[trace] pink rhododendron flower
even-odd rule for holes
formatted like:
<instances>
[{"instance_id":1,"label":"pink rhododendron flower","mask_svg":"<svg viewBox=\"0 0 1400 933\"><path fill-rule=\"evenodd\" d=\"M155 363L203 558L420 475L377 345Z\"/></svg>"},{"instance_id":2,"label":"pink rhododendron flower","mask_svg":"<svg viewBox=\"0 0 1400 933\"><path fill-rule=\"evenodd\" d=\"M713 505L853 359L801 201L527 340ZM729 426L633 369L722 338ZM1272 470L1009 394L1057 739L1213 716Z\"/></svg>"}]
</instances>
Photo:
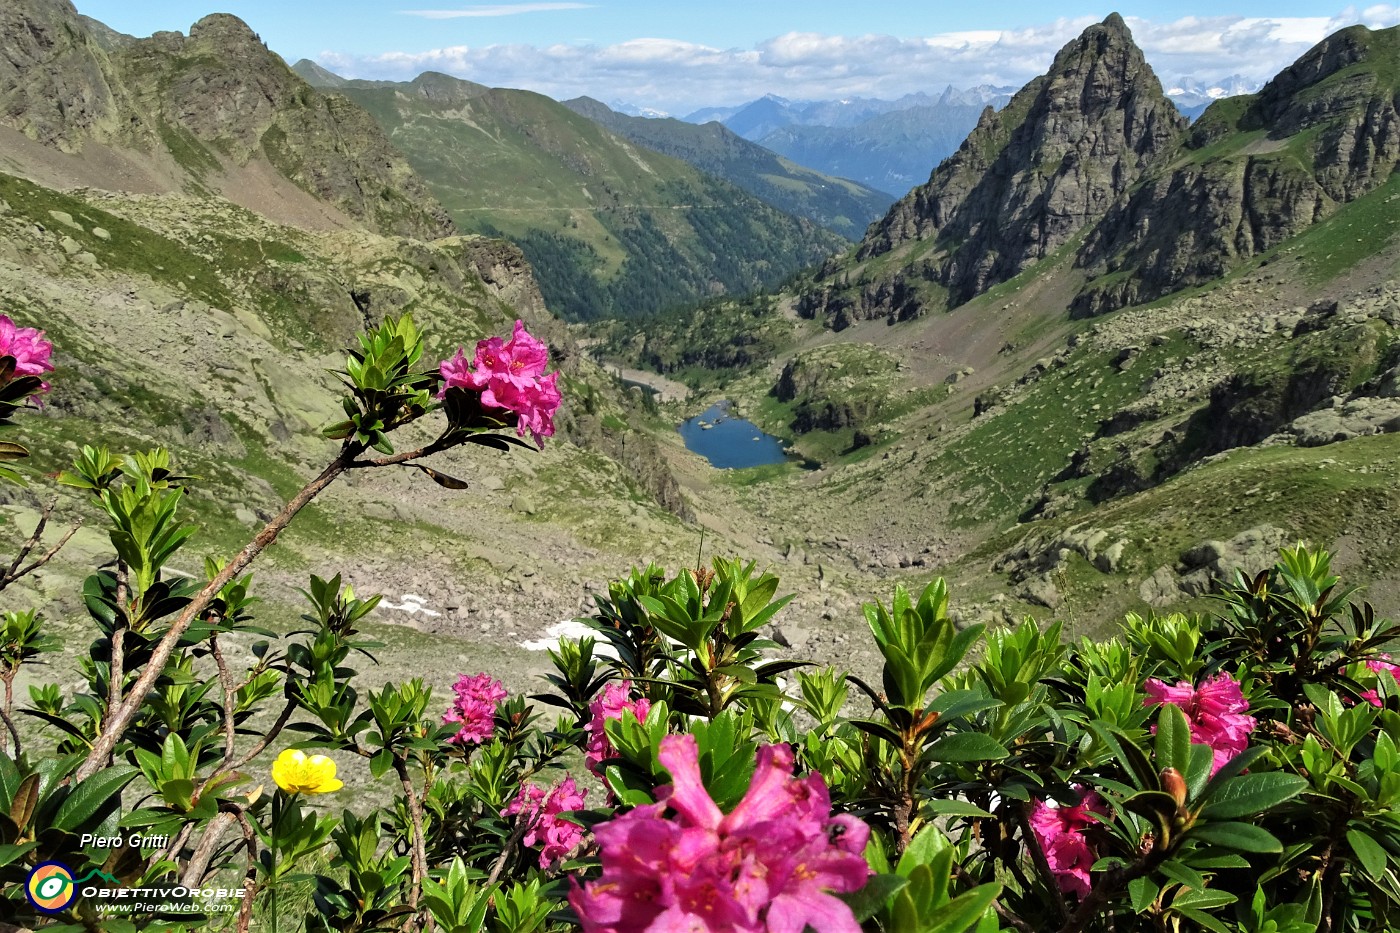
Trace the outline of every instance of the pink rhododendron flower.
<instances>
[{"instance_id":1,"label":"pink rhododendron flower","mask_svg":"<svg viewBox=\"0 0 1400 933\"><path fill-rule=\"evenodd\" d=\"M589 705L591 715L584 727L587 734L585 764L590 771L598 775L600 762L612 756L613 749L606 735L604 723L610 719L621 719L624 712L630 710L639 721L644 720L651 707L646 698L630 699L632 684L630 680L608 683Z\"/></svg>"},{"instance_id":2,"label":"pink rhododendron flower","mask_svg":"<svg viewBox=\"0 0 1400 933\"><path fill-rule=\"evenodd\" d=\"M808 926L819 933L861 933L849 907L833 894L862 889L870 873L862 854L870 835L867 825L851 815L831 815L828 788L819 773L800 779L793 777L793 754L788 744L761 747L755 774L744 799L726 816L714 802L701 783L697 744L692 735L663 738L658 758L671 774L674 784L658 789L659 803L639 807L593 829L604 863L602 878L582 887L574 880L569 898L586 933L637 933L698 930L702 933L802 933Z\"/></svg>"},{"instance_id":3,"label":"pink rhododendron flower","mask_svg":"<svg viewBox=\"0 0 1400 933\"><path fill-rule=\"evenodd\" d=\"M0 356L9 356L15 359L14 376L40 376L54 369L50 361L53 347L52 343L46 340L42 331L27 327L17 327L8 316L0 314ZM47 392L50 387L48 383L41 383L40 392Z\"/></svg>"},{"instance_id":4,"label":"pink rhododendron flower","mask_svg":"<svg viewBox=\"0 0 1400 933\"><path fill-rule=\"evenodd\" d=\"M449 388L460 387L480 392L482 404L488 407L510 410L518 415L517 432L522 437L527 429L542 447L542 439L554 433L553 417L563 399L557 385L558 372L543 375L548 359L547 347L528 333L518 319L510 342L494 337L478 342L474 360L468 361L462 348L451 358L440 363L444 395Z\"/></svg>"},{"instance_id":5,"label":"pink rhododendron flower","mask_svg":"<svg viewBox=\"0 0 1400 933\"><path fill-rule=\"evenodd\" d=\"M1189 724L1191 743L1209 745L1214 751L1212 775L1231 759L1245 750L1248 744L1248 736L1256 727L1256 718L1244 714L1249 707L1243 696L1239 683L1227 674L1222 673L1204 682L1197 689L1184 681L1173 687L1160 680L1148 679L1144 686L1147 695L1146 706L1170 704L1178 706L1185 714Z\"/></svg>"},{"instance_id":6,"label":"pink rhododendron flower","mask_svg":"<svg viewBox=\"0 0 1400 933\"><path fill-rule=\"evenodd\" d=\"M443 723L460 723L461 727L450 741L465 744L480 744L492 738L497 704L507 696L507 692L501 683L484 673L471 676L462 674L453 687L456 697L452 706L443 716Z\"/></svg>"},{"instance_id":7,"label":"pink rhododendron flower","mask_svg":"<svg viewBox=\"0 0 1400 933\"><path fill-rule=\"evenodd\" d=\"M528 847L542 845L538 866L544 870L564 860L581 842L584 832L581 826L559 818L558 814L582 809L587 790L580 791L571 776L566 776L547 792L533 783L524 784L515 799L503 812L504 817L524 813L529 827L522 837L523 844Z\"/></svg>"},{"instance_id":8,"label":"pink rhododendron flower","mask_svg":"<svg viewBox=\"0 0 1400 933\"><path fill-rule=\"evenodd\" d=\"M1388 672L1400 682L1400 665L1390 663L1390 654L1383 654L1379 660L1373 659L1365 662L1366 668L1375 673ZM1360 695L1374 707L1381 707L1385 704L1380 696L1377 688L1371 688Z\"/></svg>"},{"instance_id":9,"label":"pink rhododendron flower","mask_svg":"<svg viewBox=\"0 0 1400 933\"><path fill-rule=\"evenodd\" d=\"M1061 891L1084 897L1091 889L1090 870L1097 858L1096 852L1084 835L1084 829L1096 823L1090 813L1107 814L1103 802L1096 793L1076 785L1075 789L1079 795L1079 803L1071 807L1062 806L1052 801L1034 801L1029 821L1033 832Z\"/></svg>"}]
</instances>

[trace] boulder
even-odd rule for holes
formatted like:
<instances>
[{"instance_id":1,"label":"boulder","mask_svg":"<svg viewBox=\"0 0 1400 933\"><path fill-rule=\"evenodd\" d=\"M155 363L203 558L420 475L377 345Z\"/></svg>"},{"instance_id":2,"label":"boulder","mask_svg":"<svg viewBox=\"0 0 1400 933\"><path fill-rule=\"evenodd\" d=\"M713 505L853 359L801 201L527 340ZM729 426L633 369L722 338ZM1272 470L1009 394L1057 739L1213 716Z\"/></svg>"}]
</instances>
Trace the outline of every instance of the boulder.
<instances>
[{"instance_id":1,"label":"boulder","mask_svg":"<svg viewBox=\"0 0 1400 933\"><path fill-rule=\"evenodd\" d=\"M1290 542L1288 533L1272 525L1264 524L1240 532L1228 541L1206 540L1183 551L1176 566L1161 566L1139 586L1139 596L1150 605L1157 607L1166 606L1182 598L1203 595L1212 591L1219 580L1229 580L1237 569L1250 578L1276 563L1278 550Z\"/></svg>"},{"instance_id":2,"label":"boulder","mask_svg":"<svg viewBox=\"0 0 1400 933\"><path fill-rule=\"evenodd\" d=\"M1298 417L1283 429L1282 434L1291 436L1296 446L1307 447L1321 446L1363 436L1400 431L1400 397L1362 397L1345 402L1337 407L1324 408Z\"/></svg>"}]
</instances>

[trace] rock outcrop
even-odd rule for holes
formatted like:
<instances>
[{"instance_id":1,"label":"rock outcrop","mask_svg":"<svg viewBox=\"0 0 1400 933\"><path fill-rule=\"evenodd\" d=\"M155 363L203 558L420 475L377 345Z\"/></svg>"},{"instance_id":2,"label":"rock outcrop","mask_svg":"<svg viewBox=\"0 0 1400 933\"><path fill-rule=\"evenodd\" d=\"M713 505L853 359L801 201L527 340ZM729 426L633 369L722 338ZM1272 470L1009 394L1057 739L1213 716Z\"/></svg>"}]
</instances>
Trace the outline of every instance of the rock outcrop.
<instances>
[{"instance_id":1,"label":"rock outcrop","mask_svg":"<svg viewBox=\"0 0 1400 933\"><path fill-rule=\"evenodd\" d=\"M177 190L189 183L239 199L237 189L257 187L261 175L277 175L376 232L430 239L453 234L456 227L372 119L349 101L315 91L290 70L241 19L222 13L204 17L188 33L162 32L145 39L132 39L88 25L67 0L12 0L0 8L0 122L59 152L79 153L92 146L160 162L151 174ZM119 190L124 180L114 176L104 182Z\"/></svg>"},{"instance_id":2,"label":"rock outcrop","mask_svg":"<svg viewBox=\"0 0 1400 933\"><path fill-rule=\"evenodd\" d=\"M1329 36L1254 95L1217 101L1198 121L1181 156L1168 168L1154 173L1090 232L1075 261L1092 279L1072 305L1076 314L1086 317L1149 300L1217 277L1245 259L1264 253L1385 182L1400 163L1400 118L1395 61L1400 55L1400 27L1375 31L1357 25Z\"/></svg>"},{"instance_id":3,"label":"rock outcrop","mask_svg":"<svg viewBox=\"0 0 1400 933\"><path fill-rule=\"evenodd\" d=\"M1121 18L1116 14L1086 31L1058 53L1048 73L1025 86L1000 113L988 109L961 149L936 169L929 181L898 202L884 219L873 225L858 253L860 259L874 258L914 241L935 240L934 252L923 273L949 290L951 304L960 304L1044 259L1106 213L1121 194L1177 147L1185 133L1186 121L1173 107Z\"/></svg>"},{"instance_id":4,"label":"rock outcrop","mask_svg":"<svg viewBox=\"0 0 1400 933\"><path fill-rule=\"evenodd\" d=\"M1278 550L1291 542L1288 533L1272 525L1265 524L1242 531L1228 541L1210 540L1204 541L1182 552L1176 565L1162 565L1139 586L1138 597L1153 607L1167 606L1186 598L1203 595L1211 592L1217 581L1229 581L1237 570L1249 578L1272 566L1277 558Z\"/></svg>"},{"instance_id":5,"label":"rock outcrop","mask_svg":"<svg viewBox=\"0 0 1400 933\"><path fill-rule=\"evenodd\" d=\"M119 100L109 82L109 65L105 51L78 21L79 17L69 0L9 0L0 7L0 122L15 127L41 143L69 152L79 147L88 133L112 133L116 129Z\"/></svg>"}]
</instances>

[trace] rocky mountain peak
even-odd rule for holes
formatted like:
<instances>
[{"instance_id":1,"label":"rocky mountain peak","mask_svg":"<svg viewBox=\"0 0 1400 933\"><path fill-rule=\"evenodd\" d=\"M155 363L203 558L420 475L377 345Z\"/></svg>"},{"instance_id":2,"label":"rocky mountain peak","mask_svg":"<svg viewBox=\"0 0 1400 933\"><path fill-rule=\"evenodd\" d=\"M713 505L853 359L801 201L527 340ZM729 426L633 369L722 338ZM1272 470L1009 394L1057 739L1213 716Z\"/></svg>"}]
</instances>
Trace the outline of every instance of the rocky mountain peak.
<instances>
[{"instance_id":1,"label":"rocky mountain peak","mask_svg":"<svg viewBox=\"0 0 1400 933\"><path fill-rule=\"evenodd\" d=\"M1048 73L1025 86L999 113L988 110L960 149L934 171L929 181L895 204L886 218L872 226L857 255L861 260L893 251L913 242L934 239L935 247L920 267L920 274L948 288L951 304L960 304L1051 254L1106 211L1148 168L1179 144L1188 124L1169 101L1121 16L1114 14L1084 32L1058 52Z\"/></svg>"},{"instance_id":2,"label":"rocky mountain peak","mask_svg":"<svg viewBox=\"0 0 1400 933\"><path fill-rule=\"evenodd\" d=\"M1266 84L1258 96L1261 103L1282 101L1342 70L1366 59L1371 49L1373 32L1364 26L1356 25L1339 31L1325 38ZM1393 34L1398 30L1385 30Z\"/></svg>"},{"instance_id":3,"label":"rocky mountain peak","mask_svg":"<svg viewBox=\"0 0 1400 933\"><path fill-rule=\"evenodd\" d=\"M1395 66L1400 63L1400 27L1375 31L1359 25L1344 29L1324 39L1264 86L1243 120L1246 125L1270 127L1272 136L1289 135L1334 118L1340 113L1364 105L1372 99L1392 97L1396 89Z\"/></svg>"},{"instance_id":4,"label":"rocky mountain peak","mask_svg":"<svg viewBox=\"0 0 1400 933\"><path fill-rule=\"evenodd\" d=\"M461 103L480 96L491 90L486 86L439 72L422 72L408 84L424 99L444 104Z\"/></svg>"},{"instance_id":5,"label":"rocky mountain peak","mask_svg":"<svg viewBox=\"0 0 1400 933\"><path fill-rule=\"evenodd\" d=\"M1107 312L1215 278L1245 259L1268 251L1390 180L1400 163L1400 27L1374 31L1355 25L1325 38L1266 85L1257 95L1218 101L1203 114L1193 131L1184 160L1154 171L1087 236L1075 260L1091 280L1072 305L1076 314L1091 315Z\"/></svg>"},{"instance_id":6,"label":"rocky mountain peak","mask_svg":"<svg viewBox=\"0 0 1400 933\"><path fill-rule=\"evenodd\" d=\"M590 119L597 121L604 121L613 116L616 112L607 105L596 99L586 95L562 102L568 107L575 112Z\"/></svg>"},{"instance_id":7,"label":"rocky mountain peak","mask_svg":"<svg viewBox=\"0 0 1400 933\"><path fill-rule=\"evenodd\" d=\"M262 44L261 40L253 30L242 20L232 14L222 13L214 13L204 17L190 27L189 36L192 40L205 40L238 45L251 43Z\"/></svg>"},{"instance_id":8,"label":"rocky mountain peak","mask_svg":"<svg viewBox=\"0 0 1400 933\"><path fill-rule=\"evenodd\" d=\"M1127 41L1131 42L1131 34L1122 16L1115 11L1110 13L1100 25L1100 28L1105 32L1112 33L1116 33L1124 37Z\"/></svg>"}]
</instances>

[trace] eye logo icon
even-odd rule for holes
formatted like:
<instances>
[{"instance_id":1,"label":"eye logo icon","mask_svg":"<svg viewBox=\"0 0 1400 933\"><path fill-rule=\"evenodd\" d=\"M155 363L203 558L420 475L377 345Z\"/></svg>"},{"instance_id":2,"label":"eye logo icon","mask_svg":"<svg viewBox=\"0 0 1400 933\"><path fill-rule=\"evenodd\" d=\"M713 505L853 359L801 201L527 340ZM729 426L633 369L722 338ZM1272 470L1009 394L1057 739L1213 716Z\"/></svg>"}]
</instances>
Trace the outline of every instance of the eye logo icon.
<instances>
[{"instance_id":1,"label":"eye logo icon","mask_svg":"<svg viewBox=\"0 0 1400 933\"><path fill-rule=\"evenodd\" d=\"M68 867L58 862L46 862L37 866L31 871L26 884L26 895L31 904L41 912L54 913L61 911L71 905L76 898L77 890L72 874Z\"/></svg>"}]
</instances>

